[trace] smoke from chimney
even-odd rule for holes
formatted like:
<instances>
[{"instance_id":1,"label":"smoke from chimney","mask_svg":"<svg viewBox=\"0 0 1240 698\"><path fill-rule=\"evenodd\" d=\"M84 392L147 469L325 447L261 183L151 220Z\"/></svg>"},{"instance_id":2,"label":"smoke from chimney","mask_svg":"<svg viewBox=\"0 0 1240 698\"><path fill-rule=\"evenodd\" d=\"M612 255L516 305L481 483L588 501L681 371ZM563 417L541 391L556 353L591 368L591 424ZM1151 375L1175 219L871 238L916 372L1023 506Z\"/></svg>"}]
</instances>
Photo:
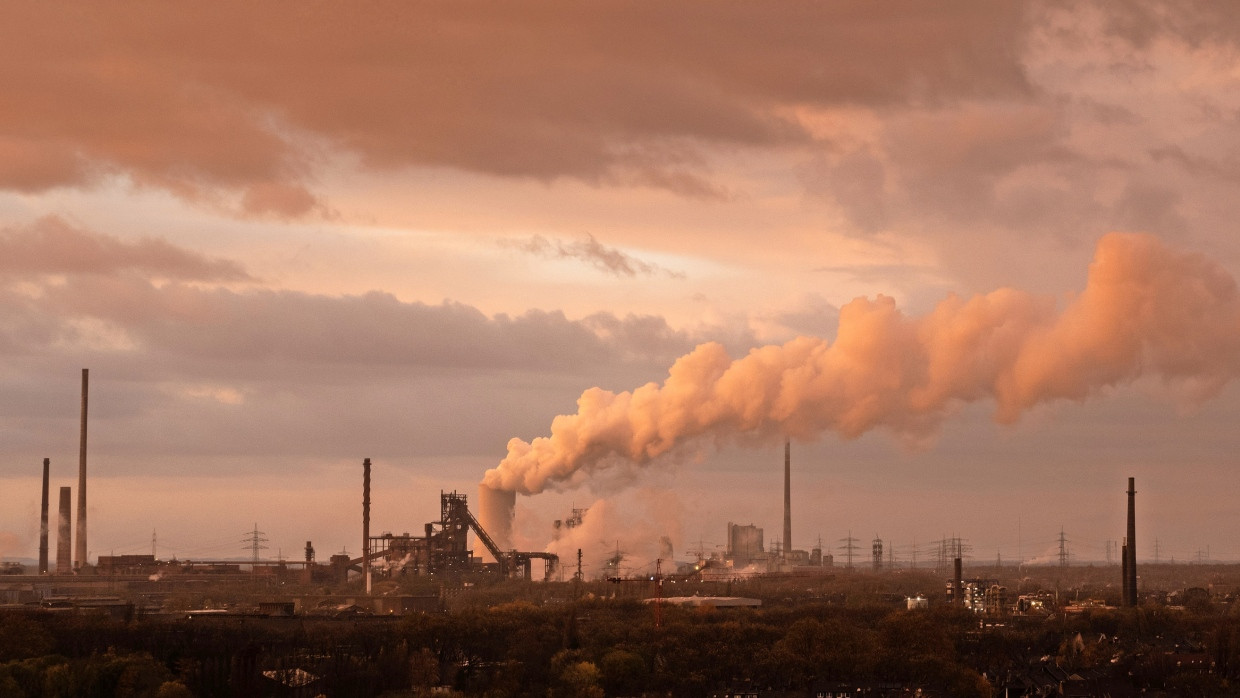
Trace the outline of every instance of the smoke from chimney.
<instances>
[{"instance_id":1,"label":"smoke from chimney","mask_svg":"<svg viewBox=\"0 0 1240 698\"><path fill-rule=\"evenodd\" d=\"M970 298L949 296L924 317L908 317L888 297L858 298L841 308L836 342L808 336L756 349L734 361L718 343L703 344L675 362L662 386L654 383L619 393L592 387L580 395L577 414L555 416L548 437L509 440L507 456L482 478L485 488L532 495L550 486L576 484L597 468L644 465L696 439L742 433L762 439L814 439L829 431L849 439L881 426L912 440L932 436L942 420L961 404L993 398L998 422L1011 423L1035 405L1059 399L1084 400L1105 388L1149 375L1185 386L1198 400L1214 395L1240 368L1240 298L1235 281L1223 268L1200 255L1170 249L1150 235L1111 233L1099 241L1084 290L1058 312L1054 300L1006 288Z\"/></svg>"}]
</instances>

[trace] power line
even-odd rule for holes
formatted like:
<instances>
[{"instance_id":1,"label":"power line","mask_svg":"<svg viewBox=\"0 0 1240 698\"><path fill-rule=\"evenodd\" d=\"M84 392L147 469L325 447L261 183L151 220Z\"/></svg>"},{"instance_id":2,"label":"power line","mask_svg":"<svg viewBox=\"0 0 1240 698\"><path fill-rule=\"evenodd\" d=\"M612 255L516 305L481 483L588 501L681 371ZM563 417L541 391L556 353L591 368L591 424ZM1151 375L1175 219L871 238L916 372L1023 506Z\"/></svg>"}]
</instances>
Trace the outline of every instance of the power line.
<instances>
[{"instance_id":1,"label":"power line","mask_svg":"<svg viewBox=\"0 0 1240 698\"><path fill-rule=\"evenodd\" d=\"M859 539L852 536L849 529L848 536L838 540L844 545L838 546L839 550L845 551L847 568L851 569L853 566L853 559L855 551L859 549L858 543Z\"/></svg>"},{"instance_id":2,"label":"power line","mask_svg":"<svg viewBox=\"0 0 1240 698\"><path fill-rule=\"evenodd\" d=\"M269 541L263 535L265 534L257 529L257 524L255 523L254 528L252 532L248 532L242 542L247 544L247 548L252 551L252 561L255 563L259 562L259 551L269 547L261 544Z\"/></svg>"}]
</instances>

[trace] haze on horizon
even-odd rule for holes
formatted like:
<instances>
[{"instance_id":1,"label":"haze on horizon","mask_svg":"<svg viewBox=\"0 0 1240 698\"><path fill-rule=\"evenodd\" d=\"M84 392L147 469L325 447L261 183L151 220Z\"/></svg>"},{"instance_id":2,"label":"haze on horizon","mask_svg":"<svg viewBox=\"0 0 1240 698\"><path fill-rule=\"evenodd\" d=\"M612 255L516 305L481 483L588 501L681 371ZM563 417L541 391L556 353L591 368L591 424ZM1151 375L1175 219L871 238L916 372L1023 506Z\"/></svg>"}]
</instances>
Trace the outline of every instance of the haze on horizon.
<instances>
[{"instance_id":1,"label":"haze on horizon","mask_svg":"<svg viewBox=\"0 0 1240 698\"><path fill-rule=\"evenodd\" d=\"M79 369L91 368L90 555L149 551L153 529L164 557L243 556L242 536L254 523L290 559L311 539L321 555L357 547L362 457L375 461L372 531L416 531L436 516L440 489L468 492L505 457L509 440L543 438L588 388L620 393L663 381L676 359L711 341L731 358L807 336L834 342L843 309L857 298L888 298L906 317L923 318L945 300L1014 289L1061 311L1084 290L1097 244L1110 233L1141 234L1232 283L1240 273L1240 128L1240 11L1222 3L1194 2L881 4L853 1L785 6L597 2L587 6L555 0L510 7L478 2L171 6L14 7L0 35L0 271L0 556L36 556L41 458L52 458L53 486L76 484ZM1105 542L1122 537L1125 478L1137 477L1141 559L1195 559L1240 560L1235 543L1236 364L1228 353L1215 364L1216 386L1152 375L1030 405L1010 424L996 425L994 400L949 402L935 428L904 439L886 427L848 439L820 433L793 446L793 528L796 547L878 535L900 550L945 535L967 538L977 561L1037 559L1054 549L1062 526L1076 560L1103 560ZM782 449L777 442L726 436L634 470L611 467L519 501L519 540L540 548L568 509L607 497L607 517L586 555L605 556L621 529L648 540L669 536L677 553L722 545L728 521L780 529ZM1212 341L1228 346L1240 329L1221 322Z\"/></svg>"}]
</instances>

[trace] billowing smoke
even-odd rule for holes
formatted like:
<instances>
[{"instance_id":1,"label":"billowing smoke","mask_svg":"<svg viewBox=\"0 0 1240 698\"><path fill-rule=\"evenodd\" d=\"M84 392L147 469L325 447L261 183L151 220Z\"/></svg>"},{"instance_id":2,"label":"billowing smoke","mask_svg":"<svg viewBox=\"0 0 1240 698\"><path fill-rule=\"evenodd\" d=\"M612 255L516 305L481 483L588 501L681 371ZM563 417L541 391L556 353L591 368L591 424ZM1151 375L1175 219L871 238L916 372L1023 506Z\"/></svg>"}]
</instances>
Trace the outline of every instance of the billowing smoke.
<instances>
[{"instance_id":1,"label":"billowing smoke","mask_svg":"<svg viewBox=\"0 0 1240 698\"><path fill-rule=\"evenodd\" d=\"M703 344L676 361L662 385L651 383L620 394L593 387L579 397L577 414L554 417L550 436L508 442L508 455L483 477L485 488L533 495L548 487L577 484L601 468L629 468L647 463L704 436L725 439L741 435L759 439L814 438L830 431L849 439L881 426L909 439L925 439L959 404L994 399L999 422L1012 422L1034 405L1061 399L1083 400L1107 387L1152 375L1186 388L1199 400L1215 394L1240 368L1240 299L1234 279L1219 266L1201 256L1170 249L1150 235L1112 233L1100 239L1084 290L1059 311L1056 301L1007 288L969 298L950 296L922 318L907 317L888 297L858 298L841 309L836 342L801 336L785 344L760 347L734 361L718 343Z\"/></svg>"},{"instance_id":2,"label":"billowing smoke","mask_svg":"<svg viewBox=\"0 0 1240 698\"><path fill-rule=\"evenodd\" d=\"M546 551L559 554L561 570L567 580L575 573L577 549L583 550L583 575L588 579L604 576L631 576L655 572L655 560L662 559L670 568L673 551L673 540L682 538L679 517L683 506L674 492L657 488L637 488L594 503L583 513L581 524L563 529L559 537L546 546Z\"/></svg>"}]
</instances>

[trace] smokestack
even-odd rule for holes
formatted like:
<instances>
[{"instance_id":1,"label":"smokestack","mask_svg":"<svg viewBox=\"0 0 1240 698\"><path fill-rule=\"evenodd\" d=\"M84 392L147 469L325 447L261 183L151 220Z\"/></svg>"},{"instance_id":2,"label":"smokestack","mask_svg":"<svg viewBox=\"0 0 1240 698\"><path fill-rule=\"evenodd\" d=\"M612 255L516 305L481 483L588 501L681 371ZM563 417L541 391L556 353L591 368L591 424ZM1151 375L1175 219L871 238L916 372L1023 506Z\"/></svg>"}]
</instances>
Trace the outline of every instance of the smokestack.
<instances>
[{"instance_id":1,"label":"smokestack","mask_svg":"<svg viewBox=\"0 0 1240 698\"><path fill-rule=\"evenodd\" d=\"M783 552L785 560L789 559L792 542L791 527L790 466L790 442L787 438L785 441L784 478L784 507L783 530Z\"/></svg>"},{"instance_id":2,"label":"smokestack","mask_svg":"<svg viewBox=\"0 0 1240 698\"><path fill-rule=\"evenodd\" d=\"M50 458L43 458L42 498L40 528L38 574L43 575L48 574L49 560L49 550L48 546L49 530L49 488Z\"/></svg>"},{"instance_id":3,"label":"smokestack","mask_svg":"<svg viewBox=\"0 0 1240 698\"><path fill-rule=\"evenodd\" d=\"M1128 551L1127 540L1125 537L1121 550L1121 577L1122 599L1122 606L1129 606L1128 561Z\"/></svg>"},{"instance_id":4,"label":"smokestack","mask_svg":"<svg viewBox=\"0 0 1240 698\"><path fill-rule=\"evenodd\" d=\"M954 558L954 574L953 578L954 596L953 601L955 605L963 605L964 601L963 596L963 585L962 558L958 556Z\"/></svg>"},{"instance_id":5,"label":"smokestack","mask_svg":"<svg viewBox=\"0 0 1240 698\"><path fill-rule=\"evenodd\" d=\"M363 534L362 561L363 575L365 582L365 590L367 594L371 594L371 574L369 554L370 550L370 538L369 531L370 509L371 463L370 458L364 458L364 473L363 514Z\"/></svg>"},{"instance_id":6,"label":"smokestack","mask_svg":"<svg viewBox=\"0 0 1240 698\"><path fill-rule=\"evenodd\" d=\"M478 515L479 523L501 550L509 550L512 546L512 525L515 507L515 491L490 488L485 484L479 484Z\"/></svg>"},{"instance_id":7,"label":"smokestack","mask_svg":"<svg viewBox=\"0 0 1240 698\"><path fill-rule=\"evenodd\" d=\"M75 568L81 568L87 565L87 489L86 482L87 460L87 417L88 395L88 369L83 367L82 372L79 471L76 541Z\"/></svg>"},{"instance_id":8,"label":"smokestack","mask_svg":"<svg viewBox=\"0 0 1240 698\"><path fill-rule=\"evenodd\" d=\"M72 509L72 500L71 487L65 486L60 488L58 534L57 574L71 574L73 570L72 563L72 545L71 541L72 529L71 521Z\"/></svg>"},{"instance_id":9,"label":"smokestack","mask_svg":"<svg viewBox=\"0 0 1240 698\"><path fill-rule=\"evenodd\" d=\"M1128 481L1127 537L1126 555L1127 559L1127 575L1125 582L1127 593L1127 601L1129 606L1137 606L1137 583L1136 560L1135 525L1135 478L1129 476Z\"/></svg>"}]
</instances>

